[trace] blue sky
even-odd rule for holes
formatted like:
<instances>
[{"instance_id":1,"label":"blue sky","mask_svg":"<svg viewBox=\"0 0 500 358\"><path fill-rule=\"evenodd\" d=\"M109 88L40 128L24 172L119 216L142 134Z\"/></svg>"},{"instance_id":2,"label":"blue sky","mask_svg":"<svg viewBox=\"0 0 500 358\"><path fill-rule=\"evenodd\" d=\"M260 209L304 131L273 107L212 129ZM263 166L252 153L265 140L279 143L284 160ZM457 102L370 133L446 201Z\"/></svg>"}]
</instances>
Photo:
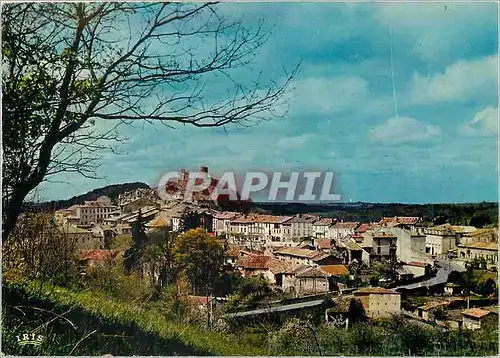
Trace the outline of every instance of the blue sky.
<instances>
[{"instance_id":1,"label":"blue sky","mask_svg":"<svg viewBox=\"0 0 500 358\"><path fill-rule=\"evenodd\" d=\"M261 18L274 27L271 37L256 56L254 65L267 78L281 79L283 66L290 69L301 60L301 70L294 82L287 116L243 130L229 127L225 130L205 128L150 126L121 127L122 134L131 139L117 148L124 154L104 154L99 172L105 179L91 180L74 175L56 176L43 185L39 194L42 199L63 199L109 184L137 181L155 185L162 173L181 168L196 169L205 164L214 172L229 170L267 170L308 169L333 170L336 174L336 190L344 200L379 202L451 202L496 201L498 197L497 164L498 114L497 89L498 67L497 3L463 3L244 3L222 4L219 9L228 17L245 17L249 25ZM389 29L391 25L398 115L395 115L391 71ZM255 72L238 72L239 82L255 79Z\"/></svg>"}]
</instances>

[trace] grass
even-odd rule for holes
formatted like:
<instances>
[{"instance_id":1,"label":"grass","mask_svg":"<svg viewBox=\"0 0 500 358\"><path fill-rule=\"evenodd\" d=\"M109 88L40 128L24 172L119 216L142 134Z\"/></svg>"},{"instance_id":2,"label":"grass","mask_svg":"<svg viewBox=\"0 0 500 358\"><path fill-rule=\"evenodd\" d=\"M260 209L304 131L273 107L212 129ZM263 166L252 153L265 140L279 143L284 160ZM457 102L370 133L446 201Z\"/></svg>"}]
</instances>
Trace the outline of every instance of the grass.
<instances>
[{"instance_id":1,"label":"grass","mask_svg":"<svg viewBox=\"0 0 500 358\"><path fill-rule=\"evenodd\" d=\"M25 285L4 285L4 300L8 301L11 295L11 311L4 310L3 328L4 354L30 353L25 351L19 352L14 340L13 325L9 323L10 316L5 319L6 314L15 315L13 306L32 306L59 314L70 311L65 317L79 327L78 332L73 332L66 321L59 319L58 325L64 324L67 328L44 331L56 341L60 341L57 347L46 346L45 354L68 355L73 346L78 342L77 337L83 338L94 330L97 330L73 350L73 354L101 354L110 353L116 355L152 354L157 355L266 355L266 350L244 341L244 337L238 337L225 333L204 330L195 326L168 321L158 312L131 304L112 299L99 292L74 292L61 287L45 287L41 292L33 281ZM131 336L135 338L128 344L115 344L103 338L109 336ZM72 339L56 338L54 334L68 334L67 329L72 333ZM141 347L140 338L149 342L148 347ZM21 305L18 301L23 300L27 301ZM24 329L34 330L32 326Z\"/></svg>"}]
</instances>

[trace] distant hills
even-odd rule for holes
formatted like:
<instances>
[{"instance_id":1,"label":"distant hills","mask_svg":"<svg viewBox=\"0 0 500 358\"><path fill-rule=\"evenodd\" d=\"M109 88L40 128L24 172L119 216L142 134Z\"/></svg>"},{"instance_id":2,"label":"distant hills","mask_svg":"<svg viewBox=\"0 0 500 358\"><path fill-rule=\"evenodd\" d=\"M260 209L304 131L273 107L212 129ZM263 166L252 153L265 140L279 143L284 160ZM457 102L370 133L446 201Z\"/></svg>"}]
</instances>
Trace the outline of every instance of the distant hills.
<instances>
[{"instance_id":1,"label":"distant hills","mask_svg":"<svg viewBox=\"0 0 500 358\"><path fill-rule=\"evenodd\" d=\"M363 202L324 204L288 203L271 203L262 202L253 204L254 211L278 215L294 215L300 213L308 213L341 219L345 221L373 222L379 221L381 217L404 216L415 216L422 217L424 221L431 222L437 225L447 222L454 225L470 225L478 227L482 227L490 225L498 225L498 203L494 202L466 203L407 204L399 203L365 203Z\"/></svg>"}]
</instances>

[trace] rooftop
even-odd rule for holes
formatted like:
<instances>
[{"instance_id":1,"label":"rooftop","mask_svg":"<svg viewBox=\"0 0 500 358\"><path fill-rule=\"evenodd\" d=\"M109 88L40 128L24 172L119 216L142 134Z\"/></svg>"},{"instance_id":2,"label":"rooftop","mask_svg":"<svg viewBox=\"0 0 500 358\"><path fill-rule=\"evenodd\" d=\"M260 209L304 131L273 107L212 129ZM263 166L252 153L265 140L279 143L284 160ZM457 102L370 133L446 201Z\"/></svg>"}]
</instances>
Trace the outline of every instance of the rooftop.
<instances>
[{"instance_id":1,"label":"rooftop","mask_svg":"<svg viewBox=\"0 0 500 358\"><path fill-rule=\"evenodd\" d=\"M109 250L95 249L93 250L85 250L80 252L79 257L80 260L87 260L102 261L109 260L114 258L118 255L119 251L115 250Z\"/></svg>"},{"instance_id":2,"label":"rooftop","mask_svg":"<svg viewBox=\"0 0 500 358\"><path fill-rule=\"evenodd\" d=\"M347 267L344 265L323 265L319 267L327 273L332 275L341 276L345 276L349 275L349 271Z\"/></svg>"},{"instance_id":3,"label":"rooftop","mask_svg":"<svg viewBox=\"0 0 500 358\"><path fill-rule=\"evenodd\" d=\"M485 310L478 308L472 308L464 311L462 311L462 315L471 317L476 318L482 318L491 313L491 311Z\"/></svg>"},{"instance_id":4,"label":"rooftop","mask_svg":"<svg viewBox=\"0 0 500 358\"><path fill-rule=\"evenodd\" d=\"M489 250L498 251L499 248L498 243L490 243L481 242L477 242L473 243L465 244L457 246L462 247L474 249L478 249Z\"/></svg>"},{"instance_id":5,"label":"rooftop","mask_svg":"<svg viewBox=\"0 0 500 358\"><path fill-rule=\"evenodd\" d=\"M400 293L387 289L379 287L368 287L359 289L358 290L353 292L355 295L370 294L395 294L399 295Z\"/></svg>"}]
</instances>

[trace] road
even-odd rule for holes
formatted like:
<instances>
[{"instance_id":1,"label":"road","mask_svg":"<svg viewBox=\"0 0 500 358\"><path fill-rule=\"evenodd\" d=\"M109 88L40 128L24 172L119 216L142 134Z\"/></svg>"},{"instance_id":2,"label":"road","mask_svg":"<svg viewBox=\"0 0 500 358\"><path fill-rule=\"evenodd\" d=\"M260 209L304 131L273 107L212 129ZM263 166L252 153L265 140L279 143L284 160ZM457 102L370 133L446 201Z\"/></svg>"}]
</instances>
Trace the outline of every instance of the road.
<instances>
[{"instance_id":1,"label":"road","mask_svg":"<svg viewBox=\"0 0 500 358\"><path fill-rule=\"evenodd\" d=\"M225 318L232 318L250 316L275 312L291 311L293 310L310 308L322 305L324 302L323 298L322 300L309 301L305 302L298 303L279 306L272 307L242 312L238 312L224 315Z\"/></svg>"},{"instance_id":2,"label":"road","mask_svg":"<svg viewBox=\"0 0 500 358\"><path fill-rule=\"evenodd\" d=\"M420 282L406 285L402 285L392 288L394 291L401 288L408 289L413 289L422 287L427 286L431 286L447 282L448 276L451 271L457 271L461 272L465 271L465 267L458 263L452 261L448 262L447 260L438 259L434 261L440 266L437 272L435 277L433 277L425 281Z\"/></svg>"}]
</instances>

